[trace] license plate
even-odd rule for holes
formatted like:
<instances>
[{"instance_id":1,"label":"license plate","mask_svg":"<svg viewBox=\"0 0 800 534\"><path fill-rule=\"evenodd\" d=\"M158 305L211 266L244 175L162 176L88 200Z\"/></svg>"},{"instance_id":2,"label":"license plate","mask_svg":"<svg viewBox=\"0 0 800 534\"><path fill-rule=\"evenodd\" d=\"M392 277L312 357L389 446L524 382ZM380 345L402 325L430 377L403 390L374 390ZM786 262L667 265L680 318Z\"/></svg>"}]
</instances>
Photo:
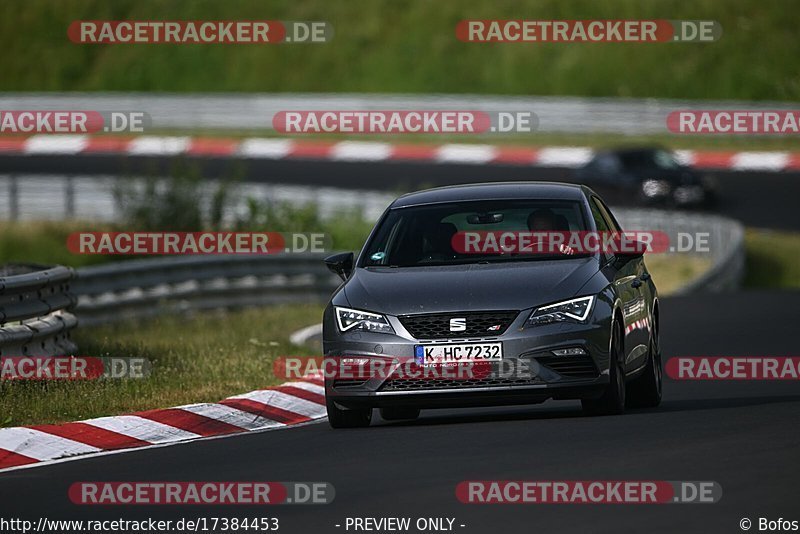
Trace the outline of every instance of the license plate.
<instances>
[{"instance_id":1,"label":"license plate","mask_svg":"<svg viewBox=\"0 0 800 534\"><path fill-rule=\"evenodd\" d=\"M464 363L488 362L499 361L503 359L501 342L493 343L452 344L430 345L415 345L415 360L418 365L427 366Z\"/></svg>"}]
</instances>

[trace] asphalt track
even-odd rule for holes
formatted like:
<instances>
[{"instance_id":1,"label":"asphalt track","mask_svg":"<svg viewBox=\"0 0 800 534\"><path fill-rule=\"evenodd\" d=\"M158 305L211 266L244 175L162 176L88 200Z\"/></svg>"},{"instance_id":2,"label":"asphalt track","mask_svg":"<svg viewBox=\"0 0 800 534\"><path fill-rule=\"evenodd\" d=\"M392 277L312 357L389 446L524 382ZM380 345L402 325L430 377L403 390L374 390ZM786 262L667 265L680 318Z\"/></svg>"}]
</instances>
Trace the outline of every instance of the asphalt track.
<instances>
[{"instance_id":1,"label":"asphalt track","mask_svg":"<svg viewBox=\"0 0 800 534\"><path fill-rule=\"evenodd\" d=\"M444 164L427 162L353 162L322 160L280 160L190 156L185 159L205 177L235 177L245 181L394 191L401 192L442 185L507 180L540 180L569 181L572 171L565 168L497 165ZM711 171L719 183L719 201L710 211L736 218L747 226L800 231L800 217L795 217L800 190L800 173L785 172ZM89 155L38 155L34 157L22 155L0 155L0 173L107 174L135 175L168 173L175 166L176 159L149 156ZM613 204L626 205L625 198L609 199Z\"/></svg>"},{"instance_id":2,"label":"asphalt track","mask_svg":"<svg viewBox=\"0 0 800 534\"><path fill-rule=\"evenodd\" d=\"M592 418L583 416L576 402L550 402L537 406L472 410L424 411L418 423L379 423L367 429L333 431L325 424L192 443L69 462L0 474L0 517L90 519L275 516L281 520L281 532L316 533L343 532L346 517L456 517L456 533L623 532L740 532L739 519L749 517L757 525L758 517L800 519L798 497L800 434L800 385L796 382L676 382L666 378L665 399L660 409L629 412L622 416ZM741 292L663 299L662 339L665 358L692 355L798 355L794 334L800 315L797 292ZM87 507L70 504L66 489L75 481L136 481L264 481L329 481L336 487L336 499L331 505L258 507L144 506ZM713 480L722 485L723 497L717 504L611 505L468 505L457 502L454 492L459 481L497 479L556 480L568 479Z\"/></svg>"}]
</instances>

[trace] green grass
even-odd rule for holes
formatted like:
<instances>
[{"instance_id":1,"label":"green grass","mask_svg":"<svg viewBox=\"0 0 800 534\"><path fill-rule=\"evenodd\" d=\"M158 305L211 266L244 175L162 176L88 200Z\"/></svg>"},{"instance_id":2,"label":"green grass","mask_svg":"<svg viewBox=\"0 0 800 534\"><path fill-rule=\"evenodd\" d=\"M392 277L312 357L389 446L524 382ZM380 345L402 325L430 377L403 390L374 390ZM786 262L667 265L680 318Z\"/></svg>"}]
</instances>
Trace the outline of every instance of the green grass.
<instances>
[{"instance_id":1,"label":"green grass","mask_svg":"<svg viewBox=\"0 0 800 534\"><path fill-rule=\"evenodd\" d=\"M172 230L197 231L202 230L204 225L185 228L171 228L167 225L151 227L128 223L99 223L95 221L17 222L0 221L0 266L9 263L33 263L49 265L56 264L78 267L139 258L144 256L106 255L81 255L70 252L66 245L68 236L74 232L105 231L161 231ZM359 211L344 210L330 217L323 218L314 204L296 206L284 203L268 204L255 202L251 212L234 227L226 230L249 231L314 233L323 233L327 235L330 250L360 250L373 225L373 221L366 220Z\"/></svg>"},{"instance_id":2,"label":"green grass","mask_svg":"<svg viewBox=\"0 0 800 534\"><path fill-rule=\"evenodd\" d=\"M78 329L74 337L83 356L145 357L154 365L150 377L139 379L105 379L89 381L0 381L0 426L7 426L68 421L199 402L215 402L228 396L270 386L286 380L273 376L272 363L276 356L310 355L308 349L292 346L287 337L295 330L320 321L323 308L315 305L289 305L278 307L227 313L210 313L191 319L169 316L134 325L126 323L96 328Z\"/></svg>"},{"instance_id":3,"label":"green grass","mask_svg":"<svg viewBox=\"0 0 800 534\"><path fill-rule=\"evenodd\" d=\"M74 254L68 250L66 243L69 235L74 232L83 231L103 231L112 229L107 225L96 223L82 223L77 221L43 222L6 222L0 222L0 265L8 263L33 263L49 265L56 264L78 267L122 259L124 256L95 256Z\"/></svg>"},{"instance_id":4,"label":"green grass","mask_svg":"<svg viewBox=\"0 0 800 534\"><path fill-rule=\"evenodd\" d=\"M752 288L787 288L796 289L800 288L800 232L782 232L767 230L748 229L745 236L746 252L746 274L743 287Z\"/></svg>"},{"instance_id":5,"label":"green grass","mask_svg":"<svg viewBox=\"0 0 800 534\"><path fill-rule=\"evenodd\" d=\"M674 253L676 254L651 254L646 256L646 265L656 284L660 296L669 295L682 286L701 275L711 267L711 262L710 258L698 255L684 254Z\"/></svg>"},{"instance_id":6,"label":"green grass","mask_svg":"<svg viewBox=\"0 0 800 534\"><path fill-rule=\"evenodd\" d=\"M710 99L797 100L800 95L800 40L796 37L795 0L661 1L619 0L613 2L544 0L435 2L430 0L335 2L316 0L275 0L269 3L246 1L92 0L7 0L0 4L0 46L4 51L0 91L340 92L461 93L691 98ZM82 19L227 19L325 20L334 25L334 39L326 45L77 45L67 40L66 30L70 22ZM712 19L720 22L724 32L720 41L712 43L611 43L489 44L463 43L456 39L454 28L461 19L580 19Z\"/></svg>"}]
</instances>

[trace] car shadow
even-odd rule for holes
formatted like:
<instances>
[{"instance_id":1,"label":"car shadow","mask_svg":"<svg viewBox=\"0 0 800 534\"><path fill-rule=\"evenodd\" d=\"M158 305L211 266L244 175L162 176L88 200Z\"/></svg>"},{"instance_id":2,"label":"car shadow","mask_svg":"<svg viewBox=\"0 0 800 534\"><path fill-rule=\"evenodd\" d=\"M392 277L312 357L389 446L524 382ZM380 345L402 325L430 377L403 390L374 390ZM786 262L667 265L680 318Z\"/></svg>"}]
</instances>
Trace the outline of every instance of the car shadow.
<instances>
[{"instance_id":1,"label":"car shadow","mask_svg":"<svg viewBox=\"0 0 800 534\"><path fill-rule=\"evenodd\" d=\"M486 423L510 421L569 419L583 418L595 420L597 416L586 416L577 402L571 403L559 402L559 406L548 407L544 405L491 408L480 408L478 412L466 408L462 413L449 411L438 414L436 410L424 410L421 418L414 421L385 421L381 419L378 427L426 426L469 423ZM665 400L658 408L638 409L627 409L625 415L613 417L621 417L638 414L660 414L709 410L735 409L775 403L800 402L800 394L793 395L733 397L698 399Z\"/></svg>"}]
</instances>

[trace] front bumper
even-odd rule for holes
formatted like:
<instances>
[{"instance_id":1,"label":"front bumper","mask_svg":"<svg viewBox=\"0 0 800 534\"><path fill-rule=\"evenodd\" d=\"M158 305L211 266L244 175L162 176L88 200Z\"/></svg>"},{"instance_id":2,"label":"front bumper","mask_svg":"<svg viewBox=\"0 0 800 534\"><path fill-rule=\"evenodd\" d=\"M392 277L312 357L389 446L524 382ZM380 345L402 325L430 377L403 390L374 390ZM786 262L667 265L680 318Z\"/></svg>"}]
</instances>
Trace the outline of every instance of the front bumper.
<instances>
[{"instance_id":1,"label":"front bumper","mask_svg":"<svg viewBox=\"0 0 800 534\"><path fill-rule=\"evenodd\" d=\"M323 326L323 349L326 358L354 357L363 358L379 358L389 362L413 361L415 346L448 343L503 342L503 370L478 379L408 378L397 379L389 373L350 380L339 377L328 377L325 382L326 396L345 408L404 406L431 408L533 404L550 399L572 399L595 398L601 395L609 382L608 368L609 326L605 322L584 324L562 323L532 327L525 324L531 310L522 311L503 334L495 337L437 340L416 340L402 325L396 317L388 317L396 334L381 334L365 332L340 333L333 322L332 309L326 310ZM582 348L586 355L574 357L556 357L552 351L567 348Z\"/></svg>"}]
</instances>

